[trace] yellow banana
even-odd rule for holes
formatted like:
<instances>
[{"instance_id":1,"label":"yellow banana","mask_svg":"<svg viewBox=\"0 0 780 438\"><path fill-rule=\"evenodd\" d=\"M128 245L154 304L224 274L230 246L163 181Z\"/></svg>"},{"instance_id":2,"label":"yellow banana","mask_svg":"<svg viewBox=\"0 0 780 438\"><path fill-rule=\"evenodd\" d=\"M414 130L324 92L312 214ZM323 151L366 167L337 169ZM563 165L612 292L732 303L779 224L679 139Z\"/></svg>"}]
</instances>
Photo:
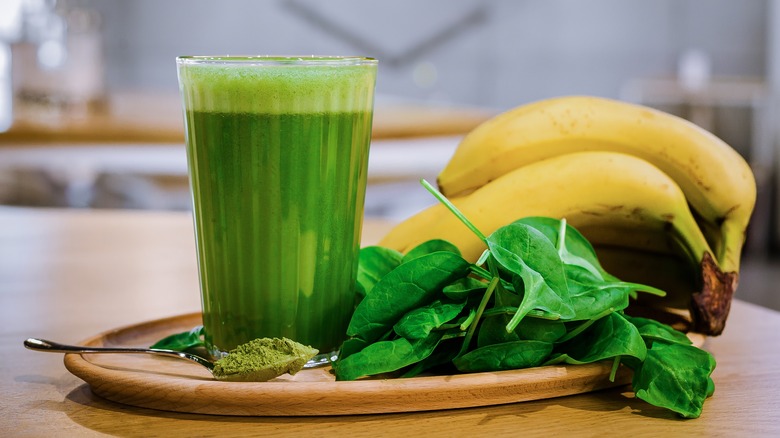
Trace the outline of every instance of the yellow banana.
<instances>
[{"instance_id":1,"label":"yellow banana","mask_svg":"<svg viewBox=\"0 0 780 438\"><path fill-rule=\"evenodd\" d=\"M627 230L655 230L660 234L670 230L683 241L692 259L699 261L705 252L712 253L708 243L698 227L678 186L668 176L646 161L630 155L608 152L580 152L542 160L514 170L485 185L469 195L451 200L480 231L487 235L504 225L526 216L544 216L567 219L568 223L580 229L611 227ZM458 246L467 259L476 260L485 248L484 243L468 229L442 205L436 205L396 225L379 244L404 252L425 241L434 238L446 239Z\"/></svg>"},{"instance_id":2,"label":"yellow banana","mask_svg":"<svg viewBox=\"0 0 780 438\"><path fill-rule=\"evenodd\" d=\"M545 100L518 107L484 122L466 136L437 180L440 190L447 196L460 197L517 168L548 158L581 151L611 151L631 154L651 162L677 182L694 210L702 220L714 225L716 233L709 239L721 268L727 271L738 271L745 230L755 203L756 191L754 177L747 163L734 149L710 133L681 118L646 107L597 97L573 96Z\"/></svg>"},{"instance_id":3,"label":"yellow banana","mask_svg":"<svg viewBox=\"0 0 780 438\"><path fill-rule=\"evenodd\" d=\"M671 235L700 269L701 284L711 280L702 292L692 296L700 301L695 305L717 309L714 315L706 314L707 309L691 309L697 328L707 334L717 334L722 331L730 300L736 286L737 272L723 274L713 260L712 251L696 222L678 185L666 174L646 161L631 155L611 152L578 152L541 160L508 172L467 195L449 200L484 234L488 235L500 227L526 216L545 216L565 219L577 229L602 229L610 226L625 230L641 230L663 236ZM465 258L476 262L486 245L442 205L435 205L397 225L378 244L404 252L427 240L436 238L448 240L458 246ZM630 245L633 233L625 233L625 243Z\"/></svg>"}]
</instances>

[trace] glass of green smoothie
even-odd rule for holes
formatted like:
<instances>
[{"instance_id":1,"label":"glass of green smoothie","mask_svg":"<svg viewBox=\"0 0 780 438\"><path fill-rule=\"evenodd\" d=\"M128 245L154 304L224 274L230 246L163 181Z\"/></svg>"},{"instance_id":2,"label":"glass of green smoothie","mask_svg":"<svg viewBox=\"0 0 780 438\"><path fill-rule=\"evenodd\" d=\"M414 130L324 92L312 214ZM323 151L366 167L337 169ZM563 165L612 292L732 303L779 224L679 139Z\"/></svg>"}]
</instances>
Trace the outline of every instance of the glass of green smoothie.
<instances>
[{"instance_id":1,"label":"glass of green smoothie","mask_svg":"<svg viewBox=\"0 0 780 438\"><path fill-rule=\"evenodd\" d=\"M241 344L263 337L285 337L320 350L316 360L326 362L340 349L355 302L355 282L363 213L377 63L375 59L360 57L217 57L185 56L177 58L179 84L184 106L187 151L206 343L212 355L219 357Z\"/></svg>"}]
</instances>

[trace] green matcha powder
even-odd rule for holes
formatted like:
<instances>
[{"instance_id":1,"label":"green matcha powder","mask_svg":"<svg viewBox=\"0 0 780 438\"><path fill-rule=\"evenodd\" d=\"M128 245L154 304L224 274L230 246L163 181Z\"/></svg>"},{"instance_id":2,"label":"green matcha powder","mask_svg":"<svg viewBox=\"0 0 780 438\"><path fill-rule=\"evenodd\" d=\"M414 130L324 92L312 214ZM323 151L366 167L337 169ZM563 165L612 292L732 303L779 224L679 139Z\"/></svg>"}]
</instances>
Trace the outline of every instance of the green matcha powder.
<instances>
[{"instance_id":1,"label":"green matcha powder","mask_svg":"<svg viewBox=\"0 0 780 438\"><path fill-rule=\"evenodd\" d=\"M218 380L225 381L260 382L269 380L286 373L293 375L302 369L306 363L318 353L317 349L301 344L286 338L260 338L238 346L236 349L229 351L227 356L217 361L213 370L214 377Z\"/></svg>"}]
</instances>

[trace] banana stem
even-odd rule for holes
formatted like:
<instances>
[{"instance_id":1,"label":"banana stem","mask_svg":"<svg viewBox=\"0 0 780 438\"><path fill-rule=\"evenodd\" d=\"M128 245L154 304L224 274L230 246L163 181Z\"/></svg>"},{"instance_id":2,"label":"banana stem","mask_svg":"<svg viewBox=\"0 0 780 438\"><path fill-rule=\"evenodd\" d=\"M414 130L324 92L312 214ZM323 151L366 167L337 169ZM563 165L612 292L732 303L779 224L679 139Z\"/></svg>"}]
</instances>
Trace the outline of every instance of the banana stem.
<instances>
[{"instance_id":1,"label":"banana stem","mask_svg":"<svg viewBox=\"0 0 780 438\"><path fill-rule=\"evenodd\" d=\"M720 228L721 238L721 243L716 254L716 258L720 267L723 272L739 272L741 253L745 238L745 228L737 221L731 218L727 218L722 224Z\"/></svg>"},{"instance_id":2,"label":"banana stem","mask_svg":"<svg viewBox=\"0 0 780 438\"><path fill-rule=\"evenodd\" d=\"M739 274L735 271L725 272L720 269L710 253L705 253L701 263L701 270L702 282L701 291L693 293L691 298L690 309L694 331L714 336L720 335L724 328L730 309L731 302L738 283Z\"/></svg>"}]
</instances>

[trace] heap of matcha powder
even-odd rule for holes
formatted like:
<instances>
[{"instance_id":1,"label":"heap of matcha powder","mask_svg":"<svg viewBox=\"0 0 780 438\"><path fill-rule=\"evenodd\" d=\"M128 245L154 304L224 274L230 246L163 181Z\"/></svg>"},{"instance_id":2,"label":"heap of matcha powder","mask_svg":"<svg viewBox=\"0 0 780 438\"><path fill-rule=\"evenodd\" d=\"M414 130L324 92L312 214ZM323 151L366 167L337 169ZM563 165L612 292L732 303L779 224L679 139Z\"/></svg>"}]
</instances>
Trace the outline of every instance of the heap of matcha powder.
<instances>
[{"instance_id":1,"label":"heap of matcha powder","mask_svg":"<svg viewBox=\"0 0 780 438\"><path fill-rule=\"evenodd\" d=\"M226 381L259 382L272 379L286 373L293 375L302 369L306 363L318 353L317 349L301 344L286 338L259 338L238 346L236 349L229 351L227 356L216 361L213 371L214 376L217 380Z\"/></svg>"}]
</instances>

